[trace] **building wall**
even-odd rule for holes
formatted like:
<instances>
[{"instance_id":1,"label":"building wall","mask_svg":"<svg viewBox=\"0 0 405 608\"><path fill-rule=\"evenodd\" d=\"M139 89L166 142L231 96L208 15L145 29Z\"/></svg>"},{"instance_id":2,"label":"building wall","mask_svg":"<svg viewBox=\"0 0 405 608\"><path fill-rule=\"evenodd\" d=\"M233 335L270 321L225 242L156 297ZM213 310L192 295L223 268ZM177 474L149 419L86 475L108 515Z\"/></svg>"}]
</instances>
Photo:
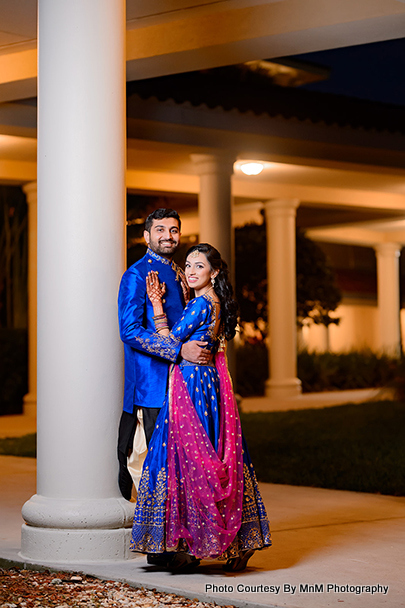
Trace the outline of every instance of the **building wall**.
<instances>
[{"instance_id":1,"label":"building wall","mask_svg":"<svg viewBox=\"0 0 405 608\"><path fill-rule=\"evenodd\" d=\"M331 325L329 329L329 350L333 352L342 352L352 350L370 349L374 351L378 351L378 312L377 305L367 304L341 304L336 311L335 315L341 319L339 325ZM325 350L326 342L325 335L326 331L324 326L311 325L303 328L303 338L309 351L321 351ZM401 311L404 313L403 320L403 332L405 327L405 311Z\"/></svg>"}]
</instances>

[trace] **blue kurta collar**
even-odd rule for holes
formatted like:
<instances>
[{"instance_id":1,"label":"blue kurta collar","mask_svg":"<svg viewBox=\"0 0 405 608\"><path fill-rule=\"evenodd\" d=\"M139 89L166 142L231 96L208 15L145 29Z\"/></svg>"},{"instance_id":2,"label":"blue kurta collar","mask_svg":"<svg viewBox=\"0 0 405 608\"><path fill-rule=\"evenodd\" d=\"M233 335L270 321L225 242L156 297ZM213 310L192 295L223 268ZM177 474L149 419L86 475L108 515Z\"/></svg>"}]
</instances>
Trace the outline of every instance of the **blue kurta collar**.
<instances>
[{"instance_id":1,"label":"blue kurta collar","mask_svg":"<svg viewBox=\"0 0 405 608\"><path fill-rule=\"evenodd\" d=\"M153 251L148 247L147 252L148 255L154 259L166 265L170 265L176 275L176 281L179 281L179 276L183 276L183 272L181 268L173 261L163 257Z\"/></svg>"},{"instance_id":2,"label":"blue kurta collar","mask_svg":"<svg viewBox=\"0 0 405 608\"><path fill-rule=\"evenodd\" d=\"M159 255L153 251L148 247L147 251L148 255L158 261L166 265L172 265L172 261Z\"/></svg>"}]
</instances>

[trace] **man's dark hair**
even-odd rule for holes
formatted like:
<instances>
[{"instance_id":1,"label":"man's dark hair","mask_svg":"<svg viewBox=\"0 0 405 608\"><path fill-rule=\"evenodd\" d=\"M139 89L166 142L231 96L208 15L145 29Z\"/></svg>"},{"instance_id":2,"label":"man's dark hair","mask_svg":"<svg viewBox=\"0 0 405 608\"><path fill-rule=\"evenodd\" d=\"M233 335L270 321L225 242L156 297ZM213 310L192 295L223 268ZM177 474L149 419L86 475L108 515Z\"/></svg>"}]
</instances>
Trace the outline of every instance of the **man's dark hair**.
<instances>
[{"instance_id":1,"label":"man's dark hair","mask_svg":"<svg viewBox=\"0 0 405 608\"><path fill-rule=\"evenodd\" d=\"M145 227L144 229L150 233L151 228L154 220L158 220L166 218L175 218L178 222L180 231L181 227L181 221L179 215L175 210L168 208L160 208L153 211L147 218L145 222Z\"/></svg>"}]
</instances>

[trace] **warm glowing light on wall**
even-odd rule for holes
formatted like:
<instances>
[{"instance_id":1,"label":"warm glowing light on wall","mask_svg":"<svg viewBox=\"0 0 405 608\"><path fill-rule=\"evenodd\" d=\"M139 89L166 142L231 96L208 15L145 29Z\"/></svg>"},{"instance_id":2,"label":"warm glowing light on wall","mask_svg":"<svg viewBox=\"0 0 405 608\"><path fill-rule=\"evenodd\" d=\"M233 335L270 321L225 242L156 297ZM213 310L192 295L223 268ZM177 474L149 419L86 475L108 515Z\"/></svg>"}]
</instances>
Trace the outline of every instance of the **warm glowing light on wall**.
<instances>
[{"instance_id":1,"label":"warm glowing light on wall","mask_svg":"<svg viewBox=\"0 0 405 608\"><path fill-rule=\"evenodd\" d=\"M254 176L258 175L263 171L264 167L264 163L256 162L247 162L245 163L241 163L239 166L241 170L245 175Z\"/></svg>"}]
</instances>

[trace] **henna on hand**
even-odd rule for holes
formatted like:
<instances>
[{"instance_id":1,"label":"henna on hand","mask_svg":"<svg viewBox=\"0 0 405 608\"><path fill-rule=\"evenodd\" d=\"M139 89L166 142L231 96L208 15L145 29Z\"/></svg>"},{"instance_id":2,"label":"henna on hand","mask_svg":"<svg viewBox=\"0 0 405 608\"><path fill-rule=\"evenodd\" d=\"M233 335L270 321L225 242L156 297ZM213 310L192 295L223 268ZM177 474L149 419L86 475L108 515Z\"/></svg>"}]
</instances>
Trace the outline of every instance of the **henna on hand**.
<instances>
[{"instance_id":1,"label":"henna on hand","mask_svg":"<svg viewBox=\"0 0 405 608\"><path fill-rule=\"evenodd\" d=\"M153 305L157 304L161 304L163 296L166 291L166 287L165 282L161 284L158 277L158 273L154 271L150 271L146 277L146 288L147 294L152 304Z\"/></svg>"}]
</instances>

